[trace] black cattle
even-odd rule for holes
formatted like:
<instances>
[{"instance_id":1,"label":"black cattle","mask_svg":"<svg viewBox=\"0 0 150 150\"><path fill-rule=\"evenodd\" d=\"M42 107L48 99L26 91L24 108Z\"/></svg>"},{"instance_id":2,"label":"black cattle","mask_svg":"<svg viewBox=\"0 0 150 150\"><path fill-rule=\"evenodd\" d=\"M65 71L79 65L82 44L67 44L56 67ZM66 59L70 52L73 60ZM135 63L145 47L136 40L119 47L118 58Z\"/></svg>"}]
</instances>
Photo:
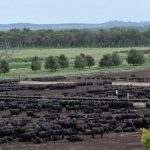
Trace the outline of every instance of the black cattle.
<instances>
[{"instance_id":1,"label":"black cattle","mask_svg":"<svg viewBox=\"0 0 150 150\"><path fill-rule=\"evenodd\" d=\"M150 124L150 116L149 118L145 118L143 119L144 123L144 127L148 128Z\"/></svg>"},{"instance_id":2,"label":"black cattle","mask_svg":"<svg viewBox=\"0 0 150 150\"><path fill-rule=\"evenodd\" d=\"M10 136L14 135L15 131L14 127L10 125L10 126L1 127L0 130L0 137Z\"/></svg>"},{"instance_id":3,"label":"black cattle","mask_svg":"<svg viewBox=\"0 0 150 150\"><path fill-rule=\"evenodd\" d=\"M34 140L35 136L36 135L32 132L25 132L21 134L19 138L19 141L24 142L32 142Z\"/></svg>"},{"instance_id":4,"label":"black cattle","mask_svg":"<svg viewBox=\"0 0 150 150\"><path fill-rule=\"evenodd\" d=\"M101 110L104 112L108 112L110 108L109 105L103 105L105 106L101 106Z\"/></svg>"},{"instance_id":5,"label":"black cattle","mask_svg":"<svg viewBox=\"0 0 150 150\"><path fill-rule=\"evenodd\" d=\"M59 123L60 124L62 128L75 128L76 126L76 122L72 120L60 120Z\"/></svg>"},{"instance_id":6,"label":"black cattle","mask_svg":"<svg viewBox=\"0 0 150 150\"><path fill-rule=\"evenodd\" d=\"M133 125L137 128L143 128L144 126L144 122L143 118L140 118L136 119L132 119Z\"/></svg>"},{"instance_id":7,"label":"black cattle","mask_svg":"<svg viewBox=\"0 0 150 150\"><path fill-rule=\"evenodd\" d=\"M52 135L51 138L52 141L57 141L62 139L62 137L58 135Z\"/></svg>"},{"instance_id":8,"label":"black cattle","mask_svg":"<svg viewBox=\"0 0 150 150\"><path fill-rule=\"evenodd\" d=\"M77 133L77 131L76 131L71 128L67 129L63 129L63 135L76 135Z\"/></svg>"},{"instance_id":9,"label":"black cattle","mask_svg":"<svg viewBox=\"0 0 150 150\"><path fill-rule=\"evenodd\" d=\"M101 115L101 117L107 119L105 120L109 120L113 119L112 114L110 113L105 113Z\"/></svg>"},{"instance_id":10,"label":"black cattle","mask_svg":"<svg viewBox=\"0 0 150 150\"><path fill-rule=\"evenodd\" d=\"M150 118L150 112L146 112L145 114L144 112L144 118Z\"/></svg>"},{"instance_id":11,"label":"black cattle","mask_svg":"<svg viewBox=\"0 0 150 150\"><path fill-rule=\"evenodd\" d=\"M117 133L123 132L123 129L121 127L117 127L114 131Z\"/></svg>"},{"instance_id":12,"label":"black cattle","mask_svg":"<svg viewBox=\"0 0 150 150\"><path fill-rule=\"evenodd\" d=\"M34 116L34 112L32 111L27 111L26 113L28 117L33 117Z\"/></svg>"},{"instance_id":13,"label":"black cattle","mask_svg":"<svg viewBox=\"0 0 150 150\"><path fill-rule=\"evenodd\" d=\"M136 128L134 127L127 127L122 130L125 132L135 132L136 130Z\"/></svg>"},{"instance_id":14,"label":"black cattle","mask_svg":"<svg viewBox=\"0 0 150 150\"><path fill-rule=\"evenodd\" d=\"M71 111L75 111L76 112L80 110L80 106L79 105L75 105L71 106L73 105L68 105L67 104L66 109L67 112Z\"/></svg>"},{"instance_id":15,"label":"black cattle","mask_svg":"<svg viewBox=\"0 0 150 150\"><path fill-rule=\"evenodd\" d=\"M1 138L0 139L0 144L3 144L8 142L8 141L7 137L3 137Z\"/></svg>"},{"instance_id":16,"label":"black cattle","mask_svg":"<svg viewBox=\"0 0 150 150\"><path fill-rule=\"evenodd\" d=\"M104 132L105 134L105 129L102 127L95 127L93 128L92 129L92 134L97 135L95 134L100 134L102 139Z\"/></svg>"},{"instance_id":17,"label":"black cattle","mask_svg":"<svg viewBox=\"0 0 150 150\"><path fill-rule=\"evenodd\" d=\"M72 135L68 137L67 136L67 140L70 142L80 142L84 140L83 138L76 135Z\"/></svg>"},{"instance_id":18,"label":"black cattle","mask_svg":"<svg viewBox=\"0 0 150 150\"><path fill-rule=\"evenodd\" d=\"M42 117L47 118L45 119L50 121L51 120L59 119L60 117L61 116L57 113L49 113L45 115Z\"/></svg>"},{"instance_id":19,"label":"black cattle","mask_svg":"<svg viewBox=\"0 0 150 150\"><path fill-rule=\"evenodd\" d=\"M47 139L49 136L49 132L47 131L39 131L37 134L37 136L43 139Z\"/></svg>"},{"instance_id":20,"label":"black cattle","mask_svg":"<svg viewBox=\"0 0 150 150\"><path fill-rule=\"evenodd\" d=\"M43 139L39 137L36 137L32 140L34 144L40 144L44 142L44 140Z\"/></svg>"},{"instance_id":21,"label":"black cattle","mask_svg":"<svg viewBox=\"0 0 150 150\"><path fill-rule=\"evenodd\" d=\"M11 109L10 112L11 115L18 115L20 112L20 110L18 109Z\"/></svg>"},{"instance_id":22,"label":"black cattle","mask_svg":"<svg viewBox=\"0 0 150 150\"><path fill-rule=\"evenodd\" d=\"M74 118L79 119L80 118L84 118L84 114L78 113L70 113L66 116L72 119Z\"/></svg>"}]
</instances>

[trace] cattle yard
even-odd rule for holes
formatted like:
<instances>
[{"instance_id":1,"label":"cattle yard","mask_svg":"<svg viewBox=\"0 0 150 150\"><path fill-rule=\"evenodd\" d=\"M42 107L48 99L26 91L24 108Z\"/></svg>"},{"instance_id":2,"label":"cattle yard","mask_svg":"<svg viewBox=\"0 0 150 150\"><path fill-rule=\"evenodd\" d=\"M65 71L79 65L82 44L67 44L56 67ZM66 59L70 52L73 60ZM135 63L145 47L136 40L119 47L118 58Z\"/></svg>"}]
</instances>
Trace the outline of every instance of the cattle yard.
<instances>
[{"instance_id":1,"label":"cattle yard","mask_svg":"<svg viewBox=\"0 0 150 150\"><path fill-rule=\"evenodd\" d=\"M22 150L31 150L35 149L39 150L43 149L47 150L51 149L60 150L110 150L108 149L117 150L142 150L144 149L140 142L140 137L141 135L140 128L148 128L150 124L150 70L139 70L135 71L128 71L112 73L99 73L83 75L74 75L58 77L13 79L11 80L0 80L0 147L4 150L15 150L13 149Z\"/></svg>"}]
</instances>

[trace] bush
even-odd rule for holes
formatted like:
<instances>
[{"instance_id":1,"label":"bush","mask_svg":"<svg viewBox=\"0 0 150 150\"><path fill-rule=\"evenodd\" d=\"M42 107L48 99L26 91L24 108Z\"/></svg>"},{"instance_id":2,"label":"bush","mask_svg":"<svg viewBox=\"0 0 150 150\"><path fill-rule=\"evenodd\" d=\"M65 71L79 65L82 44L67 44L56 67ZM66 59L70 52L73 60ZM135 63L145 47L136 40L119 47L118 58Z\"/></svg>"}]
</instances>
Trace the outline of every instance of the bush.
<instances>
[{"instance_id":1,"label":"bush","mask_svg":"<svg viewBox=\"0 0 150 150\"><path fill-rule=\"evenodd\" d=\"M69 63L67 57L63 54L61 54L58 59L58 60L60 67L64 69L65 68L69 67Z\"/></svg>"},{"instance_id":2,"label":"bush","mask_svg":"<svg viewBox=\"0 0 150 150\"><path fill-rule=\"evenodd\" d=\"M87 55L86 58L86 64L89 68L95 65L95 61L93 57L89 55Z\"/></svg>"},{"instance_id":3,"label":"bush","mask_svg":"<svg viewBox=\"0 0 150 150\"><path fill-rule=\"evenodd\" d=\"M122 64L122 61L120 56L115 52L112 54L112 61L113 65L117 66Z\"/></svg>"},{"instance_id":4,"label":"bush","mask_svg":"<svg viewBox=\"0 0 150 150\"><path fill-rule=\"evenodd\" d=\"M33 57L31 65L31 69L35 71L42 69L41 68L41 62L40 62L38 57L36 56L34 57Z\"/></svg>"},{"instance_id":5,"label":"bush","mask_svg":"<svg viewBox=\"0 0 150 150\"><path fill-rule=\"evenodd\" d=\"M143 134L141 138L141 141L144 146L146 150L150 150L150 131L145 129L142 129Z\"/></svg>"},{"instance_id":6,"label":"bush","mask_svg":"<svg viewBox=\"0 0 150 150\"><path fill-rule=\"evenodd\" d=\"M80 56L76 56L75 59L74 63L74 67L77 68L81 69L82 67L82 69L86 66L86 62L84 57Z\"/></svg>"},{"instance_id":7,"label":"bush","mask_svg":"<svg viewBox=\"0 0 150 150\"><path fill-rule=\"evenodd\" d=\"M113 65L112 58L111 54L107 54L103 56L103 57L99 62L99 66L102 67L109 67Z\"/></svg>"},{"instance_id":8,"label":"bush","mask_svg":"<svg viewBox=\"0 0 150 150\"><path fill-rule=\"evenodd\" d=\"M51 69L53 71L57 71L55 70L59 67L58 63L58 59L56 57L50 56L46 59L45 64L45 68L47 69Z\"/></svg>"},{"instance_id":9,"label":"bush","mask_svg":"<svg viewBox=\"0 0 150 150\"><path fill-rule=\"evenodd\" d=\"M0 73L8 73L9 71L9 65L7 61L5 60L1 60L0 65Z\"/></svg>"},{"instance_id":10,"label":"bush","mask_svg":"<svg viewBox=\"0 0 150 150\"><path fill-rule=\"evenodd\" d=\"M136 65L140 65L144 64L145 60L144 53L142 51L138 51L133 49L128 52L127 60L128 64Z\"/></svg>"}]
</instances>

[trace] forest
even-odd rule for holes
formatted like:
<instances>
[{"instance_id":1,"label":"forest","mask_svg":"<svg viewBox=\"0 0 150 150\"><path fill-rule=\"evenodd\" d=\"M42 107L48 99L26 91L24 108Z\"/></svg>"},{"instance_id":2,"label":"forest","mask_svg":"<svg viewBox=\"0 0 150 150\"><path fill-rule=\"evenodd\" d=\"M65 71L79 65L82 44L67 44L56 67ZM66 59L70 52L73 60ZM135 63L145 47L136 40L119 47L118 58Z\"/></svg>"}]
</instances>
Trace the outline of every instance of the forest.
<instances>
[{"instance_id":1,"label":"forest","mask_svg":"<svg viewBox=\"0 0 150 150\"><path fill-rule=\"evenodd\" d=\"M146 46L150 46L150 29L145 31L141 31L137 29L129 29L117 28L113 28L109 30L85 30L81 29L79 30L75 29L71 30L63 30L57 31L42 29L44 30L37 30L35 31L26 28L22 30L18 29L12 29L8 31L0 31L0 49L21 48L25 48L40 47L44 48L48 47L57 48L61 48L88 47L96 48L103 47L125 47Z\"/></svg>"}]
</instances>

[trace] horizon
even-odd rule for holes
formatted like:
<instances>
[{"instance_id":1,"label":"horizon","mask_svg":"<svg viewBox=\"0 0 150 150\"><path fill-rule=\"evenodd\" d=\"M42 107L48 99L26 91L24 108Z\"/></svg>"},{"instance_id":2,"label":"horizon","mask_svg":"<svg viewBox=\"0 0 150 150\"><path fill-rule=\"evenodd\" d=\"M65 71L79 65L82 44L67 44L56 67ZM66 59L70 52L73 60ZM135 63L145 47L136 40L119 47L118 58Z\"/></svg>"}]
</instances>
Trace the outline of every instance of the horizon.
<instances>
[{"instance_id":1,"label":"horizon","mask_svg":"<svg viewBox=\"0 0 150 150\"><path fill-rule=\"evenodd\" d=\"M26 24L41 25L50 25L48 24L55 25L63 24L61 25L66 24L78 24L76 25L81 24L87 24L91 25L89 24L93 25L91 24L96 25L102 24L115 22L130 23L150 23L150 21L125 21L121 20L123 21L119 20L111 20L109 21L97 23L88 23L84 22L86 23L82 22L78 22L80 23L73 22L59 23L37 23L23 22L19 22L5 23L0 23L0 25L4 25L19 24Z\"/></svg>"},{"instance_id":2,"label":"horizon","mask_svg":"<svg viewBox=\"0 0 150 150\"><path fill-rule=\"evenodd\" d=\"M150 21L150 16L146 14L150 14L150 8L149 10L150 1L146 0L141 1L133 0L119 1L121 0L78 0L74 1L66 0L29 0L23 1L17 0L13 0L13 4L10 0L2 0L1 4L0 5L0 14L1 20L0 24L26 23L37 24L68 24L73 23L80 24L78 23L89 24L98 24L108 22L112 20L121 20L124 22L145 22Z\"/></svg>"}]
</instances>

